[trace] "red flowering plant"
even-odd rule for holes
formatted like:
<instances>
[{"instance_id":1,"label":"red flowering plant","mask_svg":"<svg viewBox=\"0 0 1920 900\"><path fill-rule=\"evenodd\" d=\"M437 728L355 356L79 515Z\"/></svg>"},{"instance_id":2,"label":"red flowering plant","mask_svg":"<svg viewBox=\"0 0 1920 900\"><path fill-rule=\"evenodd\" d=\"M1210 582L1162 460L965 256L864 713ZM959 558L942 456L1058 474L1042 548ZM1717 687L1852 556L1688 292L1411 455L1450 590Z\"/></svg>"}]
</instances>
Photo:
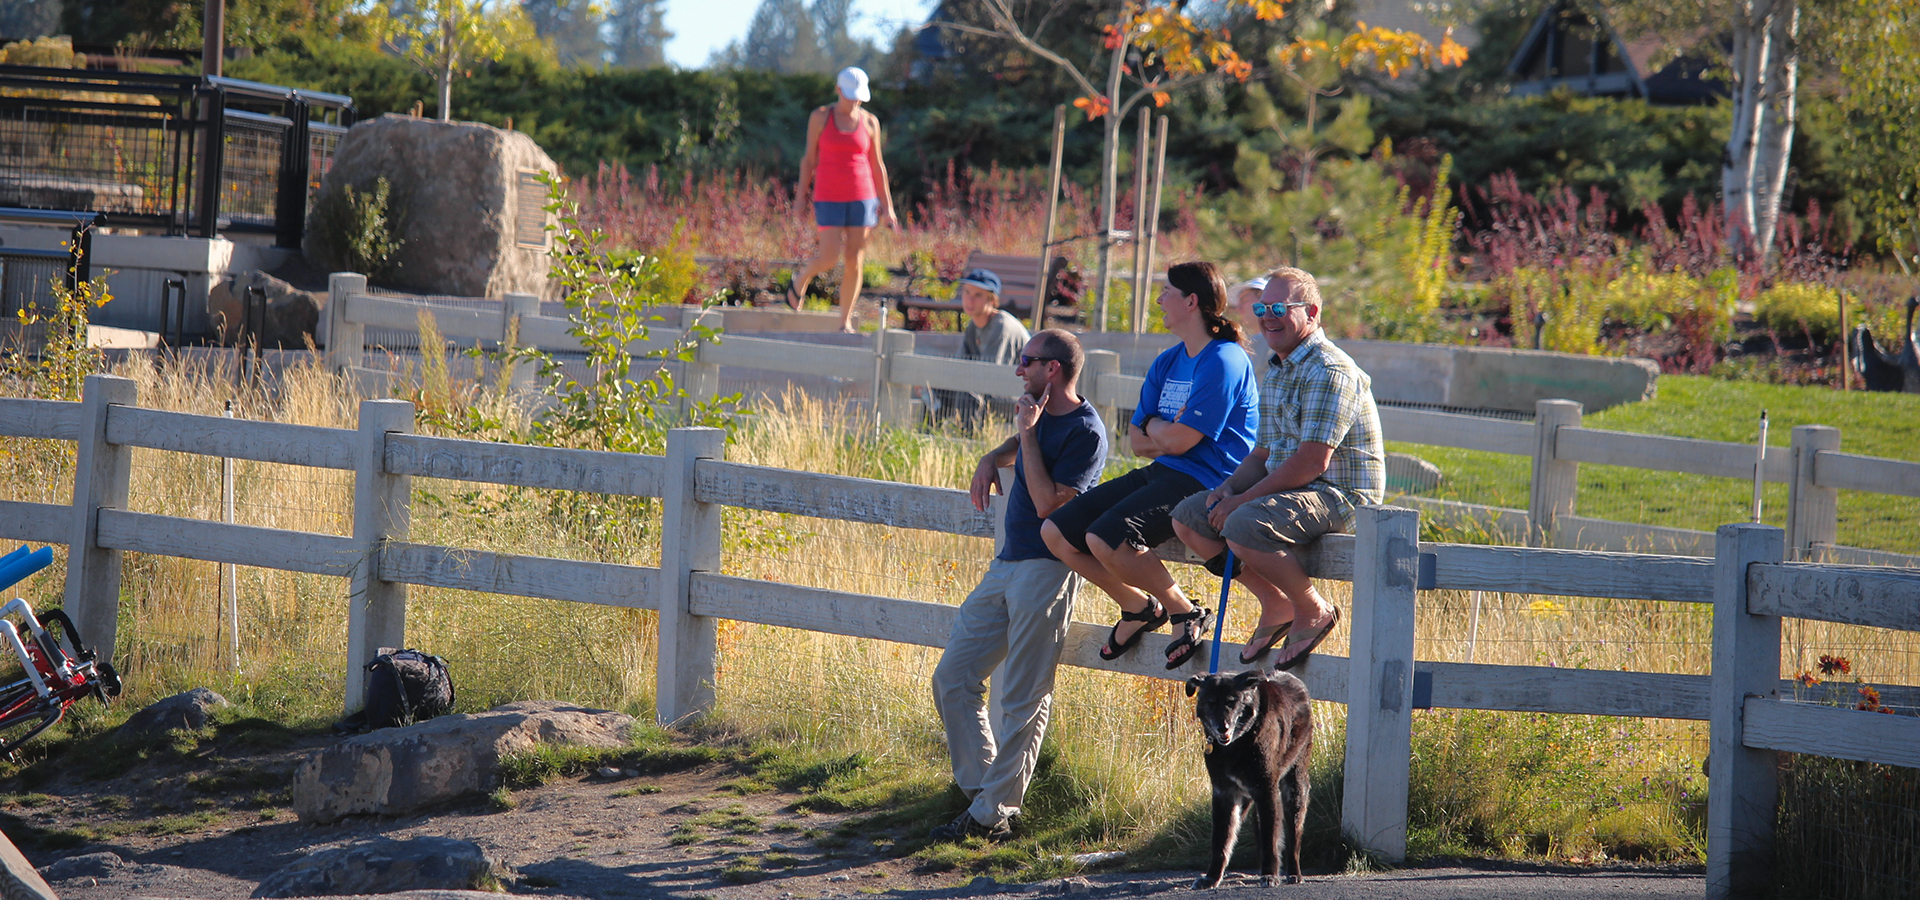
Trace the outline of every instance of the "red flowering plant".
<instances>
[{"instance_id":1,"label":"red flowering plant","mask_svg":"<svg viewBox=\"0 0 1920 900\"><path fill-rule=\"evenodd\" d=\"M1820 675L1831 677L1837 675L1853 675L1854 690L1851 695L1842 693L1838 685L1831 685L1816 695L1811 691L1824 683L1822 678L1810 670L1802 670L1795 677L1794 701L1799 702L1820 702L1835 706L1847 706L1850 700L1853 709L1895 715L1895 709L1883 704L1878 690L1853 673L1853 663L1845 656L1822 654L1818 659L1817 665Z\"/></svg>"}]
</instances>

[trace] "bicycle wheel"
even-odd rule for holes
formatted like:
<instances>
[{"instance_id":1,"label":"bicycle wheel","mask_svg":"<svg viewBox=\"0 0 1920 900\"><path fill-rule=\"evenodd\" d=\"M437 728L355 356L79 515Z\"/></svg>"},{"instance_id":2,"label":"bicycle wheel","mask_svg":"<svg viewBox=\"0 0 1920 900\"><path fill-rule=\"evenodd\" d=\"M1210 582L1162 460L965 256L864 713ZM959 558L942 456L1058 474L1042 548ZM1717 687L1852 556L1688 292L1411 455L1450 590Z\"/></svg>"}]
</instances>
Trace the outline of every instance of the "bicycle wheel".
<instances>
[{"instance_id":1,"label":"bicycle wheel","mask_svg":"<svg viewBox=\"0 0 1920 900\"><path fill-rule=\"evenodd\" d=\"M26 742L63 719L66 706L56 701L42 701L29 683L9 689L0 698L0 756L8 755Z\"/></svg>"}]
</instances>

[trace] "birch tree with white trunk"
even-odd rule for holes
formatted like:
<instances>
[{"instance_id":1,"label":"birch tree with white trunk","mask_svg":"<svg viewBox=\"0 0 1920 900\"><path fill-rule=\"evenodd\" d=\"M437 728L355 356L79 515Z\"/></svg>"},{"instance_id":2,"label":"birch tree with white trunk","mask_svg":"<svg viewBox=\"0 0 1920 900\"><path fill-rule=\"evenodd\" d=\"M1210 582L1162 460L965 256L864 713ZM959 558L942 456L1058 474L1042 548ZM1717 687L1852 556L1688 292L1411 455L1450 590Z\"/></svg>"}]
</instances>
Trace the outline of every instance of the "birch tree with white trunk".
<instances>
[{"instance_id":1,"label":"birch tree with white trunk","mask_svg":"<svg viewBox=\"0 0 1920 900\"><path fill-rule=\"evenodd\" d=\"M1737 254L1770 254L1776 236L1796 125L1796 106L1800 59L1800 0L1737 0L1730 11L1731 43L1728 68L1733 99L1733 116L1721 178L1730 247Z\"/></svg>"},{"instance_id":2,"label":"birch tree with white trunk","mask_svg":"<svg viewBox=\"0 0 1920 900\"><path fill-rule=\"evenodd\" d=\"M1732 123L1721 162L1721 191L1729 251L1739 256L1770 255L1778 232L1797 122L1801 67L1809 7L1823 6L1824 0L1697 0L1691 3L1674 3L1669 0L1601 0L1589 4L1589 13L1606 19L1626 37L1658 39L1670 53L1691 53L1718 66L1709 76L1723 78L1729 94ZM1833 28L1845 19L1829 16L1823 24Z\"/></svg>"}]
</instances>

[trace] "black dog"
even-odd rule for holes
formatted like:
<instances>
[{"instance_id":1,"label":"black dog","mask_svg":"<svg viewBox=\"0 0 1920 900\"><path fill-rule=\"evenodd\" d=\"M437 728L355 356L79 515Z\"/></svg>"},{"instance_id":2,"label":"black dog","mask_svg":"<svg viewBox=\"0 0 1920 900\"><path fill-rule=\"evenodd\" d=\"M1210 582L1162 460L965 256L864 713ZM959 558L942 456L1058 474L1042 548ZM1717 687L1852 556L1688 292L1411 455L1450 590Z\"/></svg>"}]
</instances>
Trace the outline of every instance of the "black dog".
<instances>
[{"instance_id":1,"label":"black dog","mask_svg":"<svg viewBox=\"0 0 1920 900\"><path fill-rule=\"evenodd\" d=\"M1189 696L1197 695L1196 712L1208 740L1206 766L1212 785L1212 859L1207 873L1195 882L1196 889L1210 889L1220 885L1246 812L1252 808L1261 855L1261 886L1277 885L1283 838L1286 844L1286 884L1301 883L1300 843L1308 806L1312 726L1310 698L1302 681L1284 672L1253 670L1234 675L1214 674L1192 677L1186 682Z\"/></svg>"}]
</instances>

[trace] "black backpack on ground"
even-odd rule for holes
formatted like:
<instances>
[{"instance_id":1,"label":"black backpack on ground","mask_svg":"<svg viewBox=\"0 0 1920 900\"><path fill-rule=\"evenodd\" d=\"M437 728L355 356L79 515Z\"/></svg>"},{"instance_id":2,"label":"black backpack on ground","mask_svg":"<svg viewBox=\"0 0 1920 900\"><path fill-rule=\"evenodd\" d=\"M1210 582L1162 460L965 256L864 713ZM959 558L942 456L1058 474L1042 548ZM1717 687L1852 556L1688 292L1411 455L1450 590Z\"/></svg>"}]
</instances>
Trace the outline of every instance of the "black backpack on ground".
<instances>
[{"instance_id":1,"label":"black backpack on ground","mask_svg":"<svg viewBox=\"0 0 1920 900\"><path fill-rule=\"evenodd\" d=\"M455 703L455 692L448 667L442 658L410 648L380 655L365 667L369 673L364 710L364 728L374 729L407 725L426 720L450 711Z\"/></svg>"}]
</instances>

